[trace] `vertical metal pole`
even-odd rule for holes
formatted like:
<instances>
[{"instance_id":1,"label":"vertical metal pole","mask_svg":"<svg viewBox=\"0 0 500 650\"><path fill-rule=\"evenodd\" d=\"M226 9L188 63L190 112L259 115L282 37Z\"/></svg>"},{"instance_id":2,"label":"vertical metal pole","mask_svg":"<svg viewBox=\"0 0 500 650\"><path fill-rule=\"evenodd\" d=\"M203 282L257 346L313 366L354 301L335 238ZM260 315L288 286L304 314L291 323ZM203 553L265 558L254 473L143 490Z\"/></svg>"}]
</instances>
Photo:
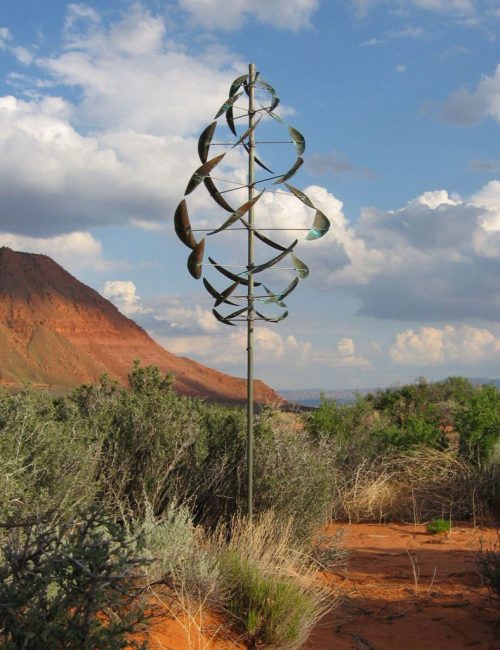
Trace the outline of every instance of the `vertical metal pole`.
<instances>
[{"instance_id":1,"label":"vertical metal pole","mask_svg":"<svg viewBox=\"0 0 500 650\"><path fill-rule=\"evenodd\" d=\"M249 209L248 220L249 225L248 234L248 291L247 344L247 513L250 522L253 515L253 415L254 400L253 391L253 339L254 317L254 282L252 270L254 265L254 211L253 207ZM249 137L248 184L248 201L252 200L254 196L255 168L255 137L252 130ZM255 114L255 92L254 88L255 72L255 65L250 63L248 76L249 86L249 128L253 127Z\"/></svg>"}]
</instances>

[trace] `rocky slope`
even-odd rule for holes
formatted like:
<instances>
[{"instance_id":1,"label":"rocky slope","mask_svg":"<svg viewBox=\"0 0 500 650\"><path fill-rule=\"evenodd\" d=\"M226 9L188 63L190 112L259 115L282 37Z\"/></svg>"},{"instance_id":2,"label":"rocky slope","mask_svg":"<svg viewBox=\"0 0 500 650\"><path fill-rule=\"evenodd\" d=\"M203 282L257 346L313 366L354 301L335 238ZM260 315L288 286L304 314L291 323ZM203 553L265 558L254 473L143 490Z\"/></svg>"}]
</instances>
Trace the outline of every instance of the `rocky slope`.
<instances>
[{"instance_id":1,"label":"rocky slope","mask_svg":"<svg viewBox=\"0 0 500 650\"><path fill-rule=\"evenodd\" d=\"M164 372L175 372L177 390L185 394L196 395L227 402L244 400L246 396L246 381L217 371L186 358L177 357L153 341L143 329L120 313L117 308L95 291L77 280L47 256L13 251L3 246L0 250L0 384L18 384L24 382L61 388L94 382L105 372L125 385L134 359L139 359L143 365L155 364ZM255 401L277 402L282 400L277 393L260 381L255 381Z\"/></svg>"}]
</instances>

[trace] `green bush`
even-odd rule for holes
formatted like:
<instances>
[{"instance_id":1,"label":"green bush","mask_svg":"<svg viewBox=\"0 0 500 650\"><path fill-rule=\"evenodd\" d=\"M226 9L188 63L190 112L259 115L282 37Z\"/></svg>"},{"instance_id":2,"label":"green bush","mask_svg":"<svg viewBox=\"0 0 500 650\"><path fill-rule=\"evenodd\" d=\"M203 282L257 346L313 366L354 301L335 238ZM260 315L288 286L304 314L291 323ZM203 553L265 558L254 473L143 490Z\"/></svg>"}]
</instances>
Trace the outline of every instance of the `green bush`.
<instances>
[{"instance_id":1,"label":"green bush","mask_svg":"<svg viewBox=\"0 0 500 650\"><path fill-rule=\"evenodd\" d=\"M449 534L451 531L451 520L447 519L439 518L435 518L429 522L426 526L427 533L432 534L442 534L444 533Z\"/></svg>"},{"instance_id":2,"label":"green bush","mask_svg":"<svg viewBox=\"0 0 500 650\"><path fill-rule=\"evenodd\" d=\"M92 510L76 522L54 525L52 521L34 521L10 525L2 551L4 559L0 567L0 627L4 650L115 650L140 647L131 641L128 635L135 630L143 619L143 609L137 604L135 582L137 569L143 563L134 556L132 545L121 526Z\"/></svg>"},{"instance_id":3,"label":"green bush","mask_svg":"<svg viewBox=\"0 0 500 650\"><path fill-rule=\"evenodd\" d=\"M104 432L97 433L90 430L88 421L77 419L62 421L49 395L29 390L25 390L15 395L0 394L0 464L2 468L0 475L0 521L5 521L12 517L22 517L34 512L57 511L62 516L72 514L77 506L83 507L93 502L99 488L97 475Z\"/></svg>"}]
</instances>

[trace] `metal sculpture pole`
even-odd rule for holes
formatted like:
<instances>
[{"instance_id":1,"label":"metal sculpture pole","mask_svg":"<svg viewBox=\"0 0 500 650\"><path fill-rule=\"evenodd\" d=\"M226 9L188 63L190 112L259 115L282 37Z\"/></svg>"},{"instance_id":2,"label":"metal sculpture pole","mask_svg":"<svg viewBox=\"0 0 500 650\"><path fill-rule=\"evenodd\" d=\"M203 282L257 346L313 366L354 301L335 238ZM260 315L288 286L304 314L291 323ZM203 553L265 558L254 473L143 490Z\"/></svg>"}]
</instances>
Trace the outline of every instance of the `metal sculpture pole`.
<instances>
[{"instance_id":1,"label":"metal sculpture pole","mask_svg":"<svg viewBox=\"0 0 500 650\"><path fill-rule=\"evenodd\" d=\"M252 271L254 266L254 208L253 204L255 176L255 135L254 131L255 109L255 65L250 63L248 76L249 96L248 123L249 127L248 160L248 201L250 205L248 220L248 268L249 272L248 283L247 353L247 514L251 521L253 514L253 448L254 444L253 433L254 398L253 393L253 339L254 317L254 280Z\"/></svg>"},{"instance_id":2,"label":"metal sculpture pole","mask_svg":"<svg viewBox=\"0 0 500 650\"><path fill-rule=\"evenodd\" d=\"M197 280L203 276L203 284L215 301L213 312L215 318L224 325L234 326L241 321L247 323L247 511L250 519L253 511L253 436L254 380L253 374L254 326L257 320L276 324L288 316L285 299L309 273L307 265L294 254L298 239L287 245L273 240L261 231L307 231L306 240L316 240L328 233L330 221L305 193L286 182L296 173L303 163L305 140L301 133L287 123L276 111L279 100L273 87L261 78L254 65L250 63L248 73L237 78L230 87L229 96L215 116L214 121L203 130L198 141L198 153L202 164L193 174L185 190L186 197L202 184L219 207L231 214L222 224L214 228L192 228L185 198L179 203L174 216L174 226L179 239L191 250L187 264L189 273ZM295 227L291 224L281 228L270 228L255 221L255 206L265 192L276 192L299 200L308 208L316 212L310 228ZM194 233L203 232L209 237L222 232L232 232L240 230L247 233L247 264L229 265L219 263L211 257L204 264L205 238L198 242ZM212 176L212 172L226 156L227 151L209 159L210 149L216 146L233 148L242 147L248 155L248 183L241 185L233 179ZM256 154L256 144L293 144L297 155L296 160L288 170L276 175ZM294 271L297 275L283 290L276 292L254 277L272 269ZM267 117L287 129L290 140L256 140L255 133L262 119ZM230 132L238 140L231 142L212 142L219 120L224 115ZM247 188L247 202L235 209L226 199L227 193ZM255 262L255 244L274 249L274 257L260 263ZM205 275L205 268L216 272L216 280L230 280L232 284L220 290L213 286ZM286 309L276 316L268 316L255 307L257 303ZM238 135L235 120L248 116L248 127L243 134ZM256 88L269 97L268 106L256 99ZM245 92L248 97L247 108L236 105ZM256 166L272 175L257 179ZM217 309L229 305L237 308L226 315ZM214 181L230 184L229 189L219 190ZM284 259L291 260L291 266L283 267L277 265ZM233 115L236 108L243 111L243 115ZM288 191L274 187L285 186ZM256 192L257 183L262 190ZM255 294L256 286L260 290ZM241 292L246 286L246 293Z\"/></svg>"}]
</instances>

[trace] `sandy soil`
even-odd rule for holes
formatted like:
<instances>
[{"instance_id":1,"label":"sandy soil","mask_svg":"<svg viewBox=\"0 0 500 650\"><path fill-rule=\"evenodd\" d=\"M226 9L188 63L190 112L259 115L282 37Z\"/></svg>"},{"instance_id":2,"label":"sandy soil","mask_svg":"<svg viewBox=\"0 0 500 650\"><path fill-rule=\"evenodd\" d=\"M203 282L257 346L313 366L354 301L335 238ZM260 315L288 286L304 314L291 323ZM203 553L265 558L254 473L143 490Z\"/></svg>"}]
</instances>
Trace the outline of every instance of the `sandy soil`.
<instances>
[{"instance_id":1,"label":"sandy soil","mask_svg":"<svg viewBox=\"0 0 500 650\"><path fill-rule=\"evenodd\" d=\"M490 545L496 537L495 529L475 528L466 524L454 526L449 537L427 535L424 526L356 524L344 527L344 543L350 553L347 569L330 577L344 595L344 603L325 617L313 634L306 646L308 650L453 650L470 647L479 650L500 650L500 608L492 603L476 567L475 557L482 540ZM332 525L329 530L334 533L340 526Z\"/></svg>"},{"instance_id":2,"label":"sandy soil","mask_svg":"<svg viewBox=\"0 0 500 650\"><path fill-rule=\"evenodd\" d=\"M466 524L455 526L449 536L430 536L423 526L398 525L355 524L330 526L328 532L334 534L340 528L344 530L343 544L349 551L349 560L346 568L324 577L342 594L342 604L328 614L314 631L306 646L307 650L452 650L467 648L482 650L500 650L500 606L492 602L476 567L476 554L482 542L491 545L496 539L496 529L476 528ZM210 614L188 616L180 609L172 616L172 606L168 602L162 613L160 601L159 614L150 628L148 638L151 650L244 650L247 646L225 629L223 621Z\"/></svg>"}]
</instances>

